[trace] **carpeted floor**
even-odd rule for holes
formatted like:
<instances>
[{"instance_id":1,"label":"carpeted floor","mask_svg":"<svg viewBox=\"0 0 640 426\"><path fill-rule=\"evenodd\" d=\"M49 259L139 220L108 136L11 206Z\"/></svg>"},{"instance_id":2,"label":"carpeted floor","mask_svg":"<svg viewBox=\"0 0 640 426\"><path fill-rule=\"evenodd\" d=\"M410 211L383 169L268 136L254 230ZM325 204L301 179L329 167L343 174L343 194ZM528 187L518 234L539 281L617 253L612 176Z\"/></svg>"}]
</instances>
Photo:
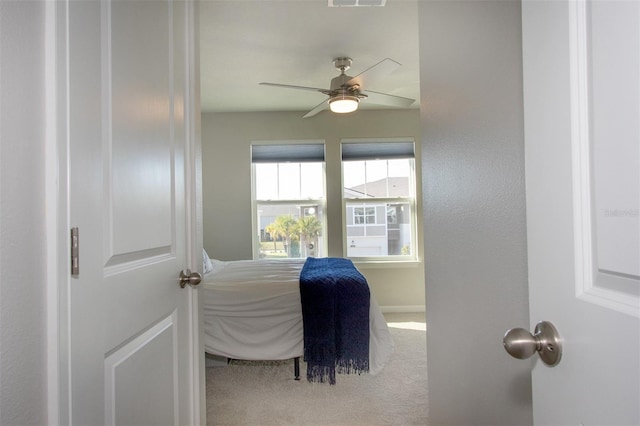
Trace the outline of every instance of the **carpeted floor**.
<instances>
[{"instance_id":1,"label":"carpeted floor","mask_svg":"<svg viewBox=\"0 0 640 426\"><path fill-rule=\"evenodd\" d=\"M239 362L225 367L207 368L207 415L208 425L240 426L293 425L426 425L427 411L426 342L424 313L412 314L385 314L395 345L395 351L390 361L378 375L338 375L336 386L306 382L305 362L301 362L301 381L293 381L293 361L277 362L245 363Z\"/></svg>"}]
</instances>

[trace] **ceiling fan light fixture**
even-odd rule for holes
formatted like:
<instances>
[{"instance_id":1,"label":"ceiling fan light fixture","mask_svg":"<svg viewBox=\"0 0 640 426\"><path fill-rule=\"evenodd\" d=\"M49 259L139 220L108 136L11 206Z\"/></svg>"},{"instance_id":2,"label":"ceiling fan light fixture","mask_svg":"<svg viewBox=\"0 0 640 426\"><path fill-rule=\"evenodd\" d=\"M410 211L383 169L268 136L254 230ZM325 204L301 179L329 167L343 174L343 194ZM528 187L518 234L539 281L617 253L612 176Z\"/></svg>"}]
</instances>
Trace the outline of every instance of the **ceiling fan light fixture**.
<instances>
[{"instance_id":1,"label":"ceiling fan light fixture","mask_svg":"<svg viewBox=\"0 0 640 426\"><path fill-rule=\"evenodd\" d=\"M340 94L333 97L329 100L329 106L331 111L335 113L349 113L354 111L358 108L359 98L355 96Z\"/></svg>"}]
</instances>

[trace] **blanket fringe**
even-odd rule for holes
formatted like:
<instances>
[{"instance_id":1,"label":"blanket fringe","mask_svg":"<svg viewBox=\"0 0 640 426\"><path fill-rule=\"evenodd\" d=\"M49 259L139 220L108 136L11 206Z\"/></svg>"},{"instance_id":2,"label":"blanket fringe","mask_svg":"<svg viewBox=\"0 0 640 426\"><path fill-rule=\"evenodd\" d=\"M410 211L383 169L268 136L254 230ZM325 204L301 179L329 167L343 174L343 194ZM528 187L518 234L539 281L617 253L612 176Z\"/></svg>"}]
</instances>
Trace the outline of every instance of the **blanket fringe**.
<instances>
[{"instance_id":1,"label":"blanket fringe","mask_svg":"<svg viewBox=\"0 0 640 426\"><path fill-rule=\"evenodd\" d=\"M336 369L339 374L358 374L358 375L369 372L369 364L368 360L356 359L350 359L348 360L338 360L337 362Z\"/></svg>"},{"instance_id":2,"label":"blanket fringe","mask_svg":"<svg viewBox=\"0 0 640 426\"><path fill-rule=\"evenodd\" d=\"M307 379L309 382L320 383L324 383L328 382L332 385L336 385L336 375L335 377L336 370L334 367L317 365L307 365Z\"/></svg>"},{"instance_id":3,"label":"blanket fringe","mask_svg":"<svg viewBox=\"0 0 640 426\"><path fill-rule=\"evenodd\" d=\"M339 374L358 374L358 375L369 372L369 365L368 360L351 360L338 360L335 366L320 365L312 363L307 363L307 381L314 383L329 383L332 385L336 385L336 372Z\"/></svg>"}]
</instances>

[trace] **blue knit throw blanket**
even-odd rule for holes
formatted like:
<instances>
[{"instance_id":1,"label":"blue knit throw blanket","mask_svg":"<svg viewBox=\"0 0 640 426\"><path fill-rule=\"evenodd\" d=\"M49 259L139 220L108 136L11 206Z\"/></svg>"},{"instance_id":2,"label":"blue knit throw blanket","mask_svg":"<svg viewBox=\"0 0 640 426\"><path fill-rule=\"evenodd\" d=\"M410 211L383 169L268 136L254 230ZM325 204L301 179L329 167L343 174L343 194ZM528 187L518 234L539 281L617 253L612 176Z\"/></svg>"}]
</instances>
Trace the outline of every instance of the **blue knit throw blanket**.
<instances>
[{"instance_id":1,"label":"blue knit throw blanket","mask_svg":"<svg viewBox=\"0 0 640 426\"><path fill-rule=\"evenodd\" d=\"M347 374L369 372L369 317L370 295L369 288L365 278L355 267L351 260L339 258L307 258L300 275L300 286L303 320L304 342L304 359L307 364L307 379L311 382L328 382L333 385L336 381L335 372Z\"/></svg>"}]
</instances>

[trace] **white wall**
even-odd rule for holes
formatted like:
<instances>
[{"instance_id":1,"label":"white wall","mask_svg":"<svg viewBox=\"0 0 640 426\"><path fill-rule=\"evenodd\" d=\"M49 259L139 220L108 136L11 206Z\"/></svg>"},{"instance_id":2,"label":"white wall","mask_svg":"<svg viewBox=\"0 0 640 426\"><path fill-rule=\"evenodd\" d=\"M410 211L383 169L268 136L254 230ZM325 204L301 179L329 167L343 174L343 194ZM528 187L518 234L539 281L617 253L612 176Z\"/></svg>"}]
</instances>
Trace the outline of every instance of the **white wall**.
<instances>
[{"instance_id":1,"label":"white wall","mask_svg":"<svg viewBox=\"0 0 640 426\"><path fill-rule=\"evenodd\" d=\"M45 216L45 130L45 2L25 1L0 1L0 425L41 425L47 423L46 372L46 312L45 295L46 283Z\"/></svg>"},{"instance_id":2,"label":"white wall","mask_svg":"<svg viewBox=\"0 0 640 426\"><path fill-rule=\"evenodd\" d=\"M532 423L530 361L513 362L502 348L502 337L508 328L528 326L528 304L524 164L521 23L520 1L419 1L423 151L424 224L426 284L427 349L430 425L526 425Z\"/></svg>"},{"instance_id":3,"label":"white wall","mask_svg":"<svg viewBox=\"0 0 640 426\"><path fill-rule=\"evenodd\" d=\"M250 142L256 140L320 139L326 142L327 181L328 255L339 257L343 256L342 221L342 192L340 160L340 138L385 137L413 137L416 142L416 165L420 164L420 123L418 110L402 111L385 110L361 111L349 115L339 116L325 112L309 119L302 119L302 112L242 113L203 113L202 120L204 225L204 245L211 257L223 260L252 259L251 178ZM369 267L359 263L359 268L366 277L379 304L386 307L424 307L424 271L421 264L406 266ZM419 252L422 259L422 241L419 237ZM420 216L418 234L422 232ZM421 175L417 169L419 185Z\"/></svg>"}]
</instances>

